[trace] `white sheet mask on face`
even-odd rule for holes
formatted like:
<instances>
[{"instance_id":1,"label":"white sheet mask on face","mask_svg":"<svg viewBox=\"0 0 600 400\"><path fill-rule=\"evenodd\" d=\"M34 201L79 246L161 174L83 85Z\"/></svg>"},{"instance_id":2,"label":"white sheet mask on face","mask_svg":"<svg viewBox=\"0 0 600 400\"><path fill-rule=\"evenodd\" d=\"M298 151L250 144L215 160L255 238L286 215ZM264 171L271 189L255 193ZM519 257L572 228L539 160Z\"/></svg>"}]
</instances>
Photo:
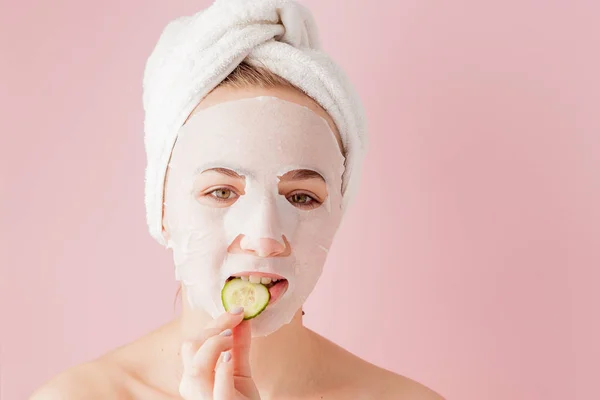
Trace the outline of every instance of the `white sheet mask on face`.
<instances>
[{"instance_id":1,"label":"white sheet mask on face","mask_svg":"<svg viewBox=\"0 0 600 400\"><path fill-rule=\"evenodd\" d=\"M306 107L274 97L262 96L221 103L196 112L180 130L172 156L165 194L165 220L170 236L169 245L173 250L177 278L186 286L190 306L202 308L214 318L225 312L221 300L221 290L230 276L246 271L274 273L284 276L289 282L288 289L276 303L267 307L252 323L252 336L266 336L290 322L314 288L322 272L326 257L341 218L341 190L344 159L334 135L325 119ZM199 174L211 168L226 168L234 171L245 178L244 192L228 207L215 207L199 202L194 184ZM323 204L311 210L296 208L279 190L279 177L298 168L316 171L325 179L328 195ZM249 253L229 252L228 247L239 237L248 244L265 237L282 243L285 235L292 253L288 256L262 257Z\"/></svg>"}]
</instances>

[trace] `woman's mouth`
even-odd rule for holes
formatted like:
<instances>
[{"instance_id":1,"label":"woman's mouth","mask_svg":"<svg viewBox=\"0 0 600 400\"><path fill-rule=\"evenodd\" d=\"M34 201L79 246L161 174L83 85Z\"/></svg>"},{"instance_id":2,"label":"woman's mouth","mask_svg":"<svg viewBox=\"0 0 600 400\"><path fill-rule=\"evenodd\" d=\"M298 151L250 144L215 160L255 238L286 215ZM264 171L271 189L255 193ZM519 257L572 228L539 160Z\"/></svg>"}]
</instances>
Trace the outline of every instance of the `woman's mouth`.
<instances>
[{"instance_id":1,"label":"woman's mouth","mask_svg":"<svg viewBox=\"0 0 600 400\"><path fill-rule=\"evenodd\" d=\"M252 283L264 285L269 291L270 295L269 305L275 304L283 295L287 291L289 284L287 279L277 274L254 272L243 272L230 276L227 281L238 278Z\"/></svg>"}]
</instances>

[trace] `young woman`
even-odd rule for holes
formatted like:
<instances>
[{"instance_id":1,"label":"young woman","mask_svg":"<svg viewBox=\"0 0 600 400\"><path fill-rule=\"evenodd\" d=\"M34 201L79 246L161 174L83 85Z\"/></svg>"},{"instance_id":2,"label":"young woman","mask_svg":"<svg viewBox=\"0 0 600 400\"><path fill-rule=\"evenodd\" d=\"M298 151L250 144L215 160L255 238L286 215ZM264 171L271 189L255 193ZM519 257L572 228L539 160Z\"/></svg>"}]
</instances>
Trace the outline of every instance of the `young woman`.
<instances>
[{"instance_id":1,"label":"young woman","mask_svg":"<svg viewBox=\"0 0 600 400\"><path fill-rule=\"evenodd\" d=\"M354 125L342 122L344 104L332 102L327 109L307 89L258 64L256 58L239 62L211 88L185 113L172 147L167 145L166 168L159 176L160 229L152 234L173 250L177 278L181 281L182 311L178 317L156 331L88 363L72 368L53 379L34 394L32 399L216 399L441 399L438 394L418 383L368 363L303 326L302 305L318 281L329 248L343 215L351 153L357 147L349 133ZM172 103L156 103L154 110L148 94L145 112L161 112ZM256 3L289 7L290 1L267 2ZM282 19L289 22L291 13L276 9ZM149 167L146 185L153 185L153 169ZM151 139L147 139L150 165L153 161ZM245 7L239 1L224 2L229 7ZM227 292L234 285L240 289Z\"/></svg>"}]
</instances>

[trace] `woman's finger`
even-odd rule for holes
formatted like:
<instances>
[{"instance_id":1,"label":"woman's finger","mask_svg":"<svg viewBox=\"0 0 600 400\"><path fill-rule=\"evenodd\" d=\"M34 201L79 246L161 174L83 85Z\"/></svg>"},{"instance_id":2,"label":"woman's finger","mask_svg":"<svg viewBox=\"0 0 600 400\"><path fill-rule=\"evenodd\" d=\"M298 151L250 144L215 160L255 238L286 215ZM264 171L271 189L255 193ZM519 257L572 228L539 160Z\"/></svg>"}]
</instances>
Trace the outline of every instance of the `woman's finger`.
<instances>
[{"instance_id":1,"label":"woman's finger","mask_svg":"<svg viewBox=\"0 0 600 400\"><path fill-rule=\"evenodd\" d=\"M233 345L232 330L243 321L243 307L223 314L208 324L206 328L197 336L182 345L181 351L183 367L183 374L179 389L182 397L187 400L206 399L212 397L214 389L215 368L221 353L231 349Z\"/></svg>"},{"instance_id":2,"label":"woman's finger","mask_svg":"<svg viewBox=\"0 0 600 400\"><path fill-rule=\"evenodd\" d=\"M199 349L194 356L192 363L193 374L201 379L208 384L212 384L213 373L214 373L219 357L221 353L231 349L233 345L232 329L227 329L219 335L209 338Z\"/></svg>"},{"instance_id":3,"label":"woman's finger","mask_svg":"<svg viewBox=\"0 0 600 400\"><path fill-rule=\"evenodd\" d=\"M179 385L179 393L184 400L192 400L209 399L212 395L212 386L202 383L200 379L194 375L193 364L193 360L195 353L193 343L187 342L182 344L181 351L183 370L183 375Z\"/></svg>"},{"instance_id":4,"label":"woman's finger","mask_svg":"<svg viewBox=\"0 0 600 400\"><path fill-rule=\"evenodd\" d=\"M233 373L233 364L231 359L232 357L231 352L224 353L218 366L215 374L214 393L213 400L230 400L234 398L235 392Z\"/></svg>"},{"instance_id":5,"label":"woman's finger","mask_svg":"<svg viewBox=\"0 0 600 400\"><path fill-rule=\"evenodd\" d=\"M198 347L209 338L217 335L227 329L233 329L243 321L243 307L236 308L238 309L233 309L229 312L224 313L217 318L211 321L201 333L192 339L194 341L198 343Z\"/></svg>"},{"instance_id":6,"label":"woman's finger","mask_svg":"<svg viewBox=\"0 0 600 400\"><path fill-rule=\"evenodd\" d=\"M231 330L237 326L243 319L243 307L238 310L232 310L232 312L226 313L223 314L216 319L210 322L205 329L201 331L198 335L190 340L192 355L191 359L193 359L194 355L206 341L212 337L219 335L228 330Z\"/></svg>"},{"instance_id":7,"label":"woman's finger","mask_svg":"<svg viewBox=\"0 0 600 400\"><path fill-rule=\"evenodd\" d=\"M234 375L237 376L251 378L250 356L251 340L252 340L251 333L251 321L244 321L233 329L234 340L232 353L233 359Z\"/></svg>"}]
</instances>

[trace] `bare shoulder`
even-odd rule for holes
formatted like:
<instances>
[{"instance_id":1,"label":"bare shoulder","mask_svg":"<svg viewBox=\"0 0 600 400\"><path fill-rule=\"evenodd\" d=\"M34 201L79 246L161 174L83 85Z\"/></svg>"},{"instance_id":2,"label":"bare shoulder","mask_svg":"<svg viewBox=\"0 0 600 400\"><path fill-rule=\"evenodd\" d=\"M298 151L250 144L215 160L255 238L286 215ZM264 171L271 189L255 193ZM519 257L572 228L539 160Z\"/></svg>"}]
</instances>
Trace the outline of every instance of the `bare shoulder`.
<instances>
[{"instance_id":1,"label":"bare shoulder","mask_svg":"<svg viewBox=\"0 0 600 400\"><path fill-rule=\"evenodd\" d=\"M359 398L362 400L369 400L373 399L382 400L445 400L442 396L423 384L407 377L403 376L382 368L356 357L355 361L345 364L353 369L348 379L351 383L348 388L355 394L353 398Z\"/></svg>"},{"instance_id":2,"label":"bare shoulder","mask_svg":"<svg viewBox=\"0 0 600 400\"><path fill-rule=\"evenodd\" d=\"M334 398L350 398L364 400L445 400L442 396L426 386L414 380L385 369L369 362L348 351L340 346L313 332L320 346L321 351L329 361L326 365L328 379L344 383L342 393L335 394Z\"/></svg>"},{"instance_id":3,"label":"bare shoulder","mask_svg":"<svg viewBox=\"0 0 600 400\"><path fill-rule=\"evenodd\" d=\"M97 360L73 367L61 373L44 384L31 395L30 400L69 400L88 399L90 400L112 398L126 399L130 398L124 385L125 379L124 373L118 368L101 360Z\"/></svg>"},{"instance_id":4,"label":"bare shoulder","mask_svg":"<svg viewBox=\"0 0 600 400\"><path fill-rule=\"evenodd\" d=\"M376 373L379 386L377 397L378 399L387 400L396 400L400 399L407 400L445 400L441 395L430 388L416 381L404 376L376 367L379 371Z\"/></svg>"},{"instance_id":5,"label":"bare shoulder","mask_svg":"<svg viewBox=\"0 0 600 400\"><path fill-rule=\"evenodd\" d=\"M371 363L330 342L328 348L333 349L331 360L335 360L337 375L336 380L341 379L349 384L345 388L353 394L352 398L364 400L445 400L442 396L426 386L414 380L385 369ZM344 393L340 398L345 398L349 393Z\"/></svg>"},{"instance_id":6,"label":"bare shoulder","mask_svg":"<svg viewBox=\"0 0 600 400\"><path fill-rule=\"evenodd\" d=\"M97 359L71 368L61 373L46 383L33 393L29 400L75 400L118 399L122 400L137 399L150 400L172 398L153 385L158 377L148 375L146 371L151 370L156 372L160 379L164 374L164 370L170 368L151 368L156 365L165 366L162 358L157 358L157 354L162 354L163 347L160 343L161 332L169 328L168 324L132 342L123 345L103 355Z\"/></svg>"}]
</instances>

